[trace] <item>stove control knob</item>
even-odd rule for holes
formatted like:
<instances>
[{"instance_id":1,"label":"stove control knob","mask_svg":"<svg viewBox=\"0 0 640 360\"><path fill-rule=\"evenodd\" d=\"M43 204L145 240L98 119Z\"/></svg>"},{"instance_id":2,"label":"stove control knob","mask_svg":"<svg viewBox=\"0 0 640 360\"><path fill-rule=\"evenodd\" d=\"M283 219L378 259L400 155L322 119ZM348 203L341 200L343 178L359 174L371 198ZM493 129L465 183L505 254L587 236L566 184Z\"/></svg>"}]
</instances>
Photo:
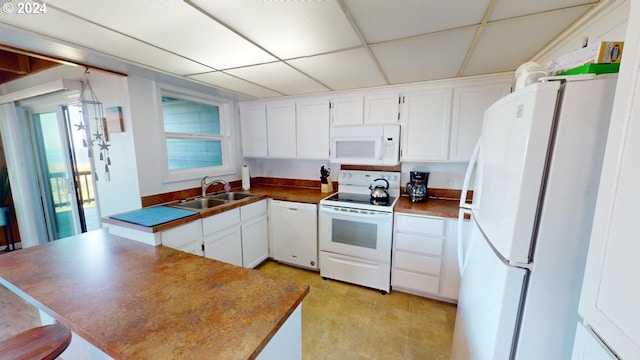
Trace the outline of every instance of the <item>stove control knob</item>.
<instances>
[{"instance_id":1,"label":"stove control knob","mask_svg":"<svg viewBox=\"0 0 640 360\"><path fill-rule=\"evenodd\" d=\"M352 176L352 174L347 172L342 172L340 175L341 177L346 179L347 178L351 178Z\"/></svg>"}]
</instances>

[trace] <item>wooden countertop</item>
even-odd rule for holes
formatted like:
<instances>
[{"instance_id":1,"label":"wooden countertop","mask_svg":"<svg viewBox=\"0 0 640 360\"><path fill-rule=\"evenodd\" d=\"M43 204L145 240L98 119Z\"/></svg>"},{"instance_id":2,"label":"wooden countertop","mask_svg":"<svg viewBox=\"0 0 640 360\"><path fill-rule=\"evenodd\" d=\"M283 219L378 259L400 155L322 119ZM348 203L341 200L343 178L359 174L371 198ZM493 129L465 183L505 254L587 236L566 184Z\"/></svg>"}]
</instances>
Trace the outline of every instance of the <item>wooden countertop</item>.
<instances>
[{"instance_id":1,"label":"wooden countertop","mask_svg":"<svg viewBox=\"0 0 640 360\"><path fill-rule=\"evenodd\" d=\"M324 193L320 191L320 188L307 188L283 186L262 185L251 188L250 192L264 195L275 200L289 201L307 203L318 204L323 199L331 195L333 193Z\"/></svg>"},{"instance_id":2,"label":"wooden countertop","mask_svg":"<svg viewBox=\"0 0 640 360\"><path fill-rule=\"evenodd\" d=\"M413 214L418 215L433 216L449 218L458 218L459 210L459 200L437 199L429 199L424 202L416 203L412 203L407 196L401 196L393 210L397 213Z\"/></svg>"},{"instance_id":3,"label":"wooden countertop","mask_svg":"<svg viewBox=\"0 0 640 360\"><path fill-rule=\"evenodd\" d=\"M101 220L105 223L112 224L147 232L153 233L166 230L186 223L201 218L213 215L241 206L267 198L278 200L317 204L323 199L333 193L322 193L319 188L298 187L290 186L258 185L247 191L234 190L234 192L255 194L256 196L236 201L205 210L190 216L151 227L147 227L126 222L106 217ZM420 203L411 203L407 196L402 196L394 208L394 212L430 216L434 216L450 218L458 218L458 200L454 200L447 198L431 198L424 202ZM170 205L174 202L163 204ZM455 189L452 191L455 196Z\"/></svg>"},{"instance_id":4,"label":"wooden countertop","mask_svg":"<svg viewBox=\"0 0 640 360\"><path fill-rule=\"evenodd\" d=\"M254 359L309 292L307 285L160 246L156 247L111 235L104 229L5 254L0 262L0 282L115 359Z\"/></svg>"}]
</instances>

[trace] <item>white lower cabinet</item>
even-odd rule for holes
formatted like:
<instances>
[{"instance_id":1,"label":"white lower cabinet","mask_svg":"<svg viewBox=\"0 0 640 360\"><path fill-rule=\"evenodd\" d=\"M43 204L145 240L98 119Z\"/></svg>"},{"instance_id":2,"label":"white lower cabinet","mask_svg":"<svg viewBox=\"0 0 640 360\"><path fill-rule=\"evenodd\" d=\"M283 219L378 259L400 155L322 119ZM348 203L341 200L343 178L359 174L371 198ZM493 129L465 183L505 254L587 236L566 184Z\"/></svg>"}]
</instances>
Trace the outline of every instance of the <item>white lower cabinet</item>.
<instances>
[{"instance_id":1,"label":"white lower cabinet","mask_svg":"<svg viewBox=\"0 0 640 360\"><path fill-rule=\"evenodd\" d=\"M452 302L457 301L460 278L457 269L456 247L457 243L457 220L406 214L395 214L394 238L391 285L393 289Z\"/></svg>"},{"instance_id":2,"label":"white lower cabinet","mask_svg":"<svg viewBox=\"0 0 640 360\"><path fill-rule=\"evenodd\" d=\"M252 268L258 265L268 257L268 238L269 234L267 212L267 201L266 199L210 216L161 232L160 236L162 245L209 258L248 268Z\"/></svg>"},{"instance_id":3,"label":"white lower cabinet","mask_svg":"<svg viewBox=\"0 0 640 360\"><path fill-rule=\"evenodd\" d=\"M268 257L268 231L267 208L267 200L266 199L240 207L241 231L242 243L241 250L242 248L243 267L252 268L258 265Z\"/></svg>"},{"instance_id":4,"label":"white lower cabinet","mask_svg":"<svg viewBox=\"0 0 640 360\"><path fill-rule=\"evenodd\" d=\"M243 266L242 238L241 229L238 223L204 239L204 256L213 259L239 266Z\"/></svg>"},{"instance_id":5,"label":"white lower cabinet","mask_svg":"<svg viewBox=\"0 0 640 360\"><path fill-rule=\"evenodd\" d=\"M202 256L203 255L202 246L202 220L196 220L161 232L160 234L162 245L168 247L187 252Z\"/></svg>"},{"instance_id":6,"label":"white lower cabinet","mask_svg":"<svg viewBox=\"0 0 640 360\"><path fill-rule=\"evenodd\" d=\"M243 266L249 268L254 268L268 258L268 225L266 211L266 206L264 214L243 223L241 227L242 245L242 250Z\"/></svg>"}]
</instances>

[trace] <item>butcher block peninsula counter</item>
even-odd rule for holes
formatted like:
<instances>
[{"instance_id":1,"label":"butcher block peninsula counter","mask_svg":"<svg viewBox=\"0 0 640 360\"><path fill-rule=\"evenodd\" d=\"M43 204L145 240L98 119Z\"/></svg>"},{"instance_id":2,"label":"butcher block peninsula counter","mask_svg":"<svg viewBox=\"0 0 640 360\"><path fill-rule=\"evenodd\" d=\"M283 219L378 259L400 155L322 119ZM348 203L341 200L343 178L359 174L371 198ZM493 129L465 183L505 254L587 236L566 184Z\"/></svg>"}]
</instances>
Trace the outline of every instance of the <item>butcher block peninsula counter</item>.
<instances>
[{"instance_id":1,"label":"butcher block peninsula counter","mask_svg":"<svg viewBox=\"0 0 640 360\"><path fill-rule=\"evenodd\" d=\"M307 285L160 246L155 247L112 235L102 229L84 234L5 254L0 257L0 283L13 291L48 315L69 328L72 332L114 359L261 359L284 339L284 346L300 346L300 304L309 291ZM292 330L284 336L280 334Z\"/></svg>"}]
</instances>

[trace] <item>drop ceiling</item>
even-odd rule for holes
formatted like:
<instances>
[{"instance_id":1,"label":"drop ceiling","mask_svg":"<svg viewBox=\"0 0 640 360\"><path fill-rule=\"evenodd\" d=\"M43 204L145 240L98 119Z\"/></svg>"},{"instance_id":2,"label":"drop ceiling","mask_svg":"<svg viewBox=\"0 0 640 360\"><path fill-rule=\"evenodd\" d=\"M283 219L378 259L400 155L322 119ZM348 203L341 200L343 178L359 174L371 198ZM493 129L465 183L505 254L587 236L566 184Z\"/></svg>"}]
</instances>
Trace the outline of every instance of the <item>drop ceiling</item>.
<instances>
[{"instance_id":1,"label":"drop ceiling","mask_svg":"<svg viewBox=\"0 0 640 360\"><path fill-rule=\"evenodd\" d=\"M68 46L88 49L148 68L257 98L305 94L513 71L599 3L592 0L482 0L462 1L440 0L328 0L306 1L206 0L93 1L81 0L46 0L47 14L23 15L0 13L0 23L31 32ZM73 62L73 50L50 54Z\"/></svg>"}]
</instances>

